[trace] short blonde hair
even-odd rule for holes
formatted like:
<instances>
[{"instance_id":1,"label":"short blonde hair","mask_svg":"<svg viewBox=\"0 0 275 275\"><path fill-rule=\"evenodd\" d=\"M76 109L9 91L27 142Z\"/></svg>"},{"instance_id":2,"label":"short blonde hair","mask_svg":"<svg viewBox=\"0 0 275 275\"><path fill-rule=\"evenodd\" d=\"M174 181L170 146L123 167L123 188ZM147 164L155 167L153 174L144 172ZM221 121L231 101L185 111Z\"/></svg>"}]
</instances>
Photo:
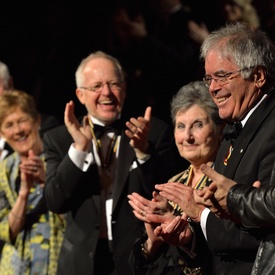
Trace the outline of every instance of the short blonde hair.
<instances>
[{"instance_id":1,"label":"short blonde hair","mask_svg":"<svg viewBox=\"0 0 275 275\"><path fill-rule=\"evenodd\" d=\"M10 90L8 91L4 91L4 92L0 97L0 126L2 125L4 118L12 112L13 112L15 108L19 107L22 111L29 115L36 122L39 118L39 113L36 106L34 99L32 96L23 91L17 90Z\"/></svg>"}]
</instances>

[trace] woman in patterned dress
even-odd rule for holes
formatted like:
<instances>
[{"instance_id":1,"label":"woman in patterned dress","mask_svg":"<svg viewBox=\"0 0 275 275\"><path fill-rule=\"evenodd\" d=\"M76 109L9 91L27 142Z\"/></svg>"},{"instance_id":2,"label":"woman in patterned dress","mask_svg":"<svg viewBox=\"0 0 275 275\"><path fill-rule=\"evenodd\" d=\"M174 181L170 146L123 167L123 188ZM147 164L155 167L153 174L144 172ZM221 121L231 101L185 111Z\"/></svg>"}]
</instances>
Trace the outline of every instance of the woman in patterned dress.
<instances>
[{"instance_id":1,"label":"woman in patterned dress","mask_svg":"<svg viewBox=\"0 0 275 275\"><path fill-rule=\"evenodd\" d=\"M52 275L56 274L56 268L60 245L62 240L64 225L62 218L48 211L43 198L43 192L45 177L45 165L43 151L43 143L39 133L40 121L40 117L35 105L34 99L26 93L18 90L14 90L3 93L0 98L0 134L15 152L0 163L0 239L3 243L0 266L0 274L6 275L27 275L31 274Z\"/></svg>"}]
</instances>

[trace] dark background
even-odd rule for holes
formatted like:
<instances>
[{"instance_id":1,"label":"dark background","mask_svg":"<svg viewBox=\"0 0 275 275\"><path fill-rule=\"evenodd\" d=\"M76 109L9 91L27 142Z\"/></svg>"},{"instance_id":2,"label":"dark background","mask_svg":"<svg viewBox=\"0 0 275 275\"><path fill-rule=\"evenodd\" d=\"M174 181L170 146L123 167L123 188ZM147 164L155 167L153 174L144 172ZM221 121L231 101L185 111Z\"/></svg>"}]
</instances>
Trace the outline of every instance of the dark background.
<instances>
[{"instance_id":1,"label":"dark background","mask_svg":"<svg viewBox=\"0 0 275 275\"><path fill-rule=\"evenodd\" d=\"M85 111L83 107L79 105L75 96L75 84L74 73L81 60L94 50L104 50L106 46L106 35L108 31L110 16L112 12L114 1L110 0L76 0L59 0L18 1L10 0L1 5L0 14L0 60L7 64L13 77L15 87L34 95L40 111L54 115L63 123L63 115L66 102L72 99L77 103L76 112L80 114ZM204 1L200 0L190 0L189 3L201 19L205 21L213 28L219 25L221 21L220 15L216 11L219 1L215 0ZM267 0L256 0L255 4L263 18L265 14L270 11L265 9ZM131 95L134 99L136 95Z\"/></svg>"}]
</instances>

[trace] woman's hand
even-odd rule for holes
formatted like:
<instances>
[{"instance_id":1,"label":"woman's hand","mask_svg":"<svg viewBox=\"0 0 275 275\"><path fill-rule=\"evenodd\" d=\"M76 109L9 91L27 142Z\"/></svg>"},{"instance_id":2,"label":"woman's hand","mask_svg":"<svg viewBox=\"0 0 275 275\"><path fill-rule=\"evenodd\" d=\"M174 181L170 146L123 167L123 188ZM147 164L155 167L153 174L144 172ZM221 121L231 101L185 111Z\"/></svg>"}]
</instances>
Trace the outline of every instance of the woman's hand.
<instances>
[{"instance_id":1,"label":"woman's hand","mask_svg":"<svg viewBox=\"0 0 275 275\"><path fill-rule=\"evenodd\" d=\"M34 154L33 150L29 150L29 154L27 159L23 159L19 167L20 167L21 175L21 186L26 187L25 185L25 181L28 181L28 185L32 185L28 188L32 187L34 181L35 182L40 183L44 185L45 179L45 174L44 163L39 157ZM22 183L22 173L24 174L23 179L24 177L24 181Z\"/></svg>"},{"instance_id":2,"label":"woman's hand","mask_svg":"<svg viewBox=\"0 0 275 275\"><path fill-rule=\"evenodd\" d=\"M144 222L146 231L148 238L144 245L146 248L146 254L150 255L154 254L164 242L163 237L155 235L154 231L156 227L160 225L160 223L152 221L149 217L154 217L156 216L155 220L157 220L157 217L172 216L172 208L166 199L162 197L154 190L152 200L149 200L141 196L137 193L133 193L130 195L128 195L129 200L129 204L132 206L134 215L139 219Z\"/></svg>"},{"instance_id":3,"label":"woman's hand","mask_svg":"<svg viewBox=\"0 0 275 275\"><path fill-rule=\"evenodd\" d=\"M162 222L161 225L157 226L155 230L154 231L155 235L162 238L165 242L171 245L178 246L186 246L191 241L193 237L193 233L186 220L187 216L184 214L181 218L180 216L172 217L165 217Z\"/></svg>"},{"instance_id":4,"label":"woman's hand","mask_svg":"<svg viewBox=\"0 0 275 275\"><path fill-rule=\"evenodd\" d=\"M132 206L134 215L139 219L145 222L151 223L151 221L147 218L147 214L154 214L161 215L172 214L173 209L166 199L161 196L155 191L154 190L152 200L149 200L141 196L137 193L133 193L130 195L128 195L129 200L129 204Z\"/></svg>"}]
</instances>

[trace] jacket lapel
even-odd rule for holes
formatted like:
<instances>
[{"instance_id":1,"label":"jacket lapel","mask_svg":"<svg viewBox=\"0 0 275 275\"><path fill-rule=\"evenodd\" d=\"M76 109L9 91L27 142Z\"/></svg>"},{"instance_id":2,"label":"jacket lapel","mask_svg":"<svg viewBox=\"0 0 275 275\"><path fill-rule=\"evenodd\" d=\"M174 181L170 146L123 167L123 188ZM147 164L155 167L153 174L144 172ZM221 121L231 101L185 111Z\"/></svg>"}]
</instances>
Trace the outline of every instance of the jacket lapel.
<instances>
[{"instance_id":1,"label":"jacket lapel","mask_svg":"<svg viewBox=\"0 0 275 275\"><path fill-rule=\"evenodd\" d=\"M129 138L123 133L122 132L119 150L119 155L116 169L115 174L115 181L113 187L113 208L114 210L116 206L123 190L125 185L127 182L131 165L133 162L135 158L135 156L134 152L132 148L129 144Z\"/></svg>"},{"instance_id":2,"label":"jacket lapel","mask_svg":"<svg viewBox=\"0 0 275 275\"><path fill-rule=\"evenodd\" d=\"M274 91L267 96L259 106L252 114L248 120L240 135L236 141L232 154L229 160L228 165L225 170L224 175L227 177L233 178L244 153L246 152L248 146L260 129L262 124L272 111L275 107L275 95Z\"/></svg>"}]
</instances>

